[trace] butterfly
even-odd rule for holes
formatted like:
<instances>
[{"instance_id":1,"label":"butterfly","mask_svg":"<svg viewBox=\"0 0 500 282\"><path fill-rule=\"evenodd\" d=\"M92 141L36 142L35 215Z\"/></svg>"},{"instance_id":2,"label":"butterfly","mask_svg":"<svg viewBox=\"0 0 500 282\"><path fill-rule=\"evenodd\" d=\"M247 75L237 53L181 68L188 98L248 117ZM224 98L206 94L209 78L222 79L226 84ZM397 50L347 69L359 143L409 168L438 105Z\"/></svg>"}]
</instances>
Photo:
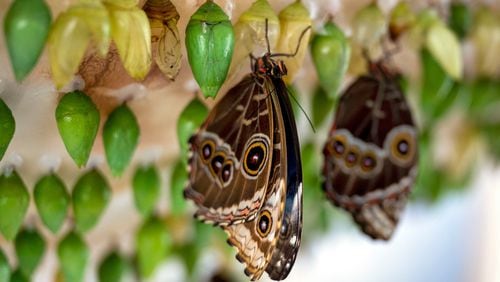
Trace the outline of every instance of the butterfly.
<instances>
[{"instance_id":1,"label":"butterfly","mask_svg":"<svg viewBox=\"0 0 500 282\"><path fill-rule=\"evenodd\" d=\"M259 279L265 270L273 280L281 280L287 277L295 261L301 240L302 220L302 172L300 150L295 122L286 86L282 78L287 72L283 61L273 59L278 56L289 56L285 54L271 54L268 47L268 52L259 58L253 58L253 71L246 76L223 97L213 108L199 130L189 141L191 155L189 161L189 183L184 192L185 197L192 200L197 206L195 217L205 222L220 226L228 235L228 243L237 249L236 258L245 265L245 274L253 280Z\"/></svg>"},{"instance_id":2,"label":"butterfly","mask_svg":"<svg viewBox=\"0 0 500 282\"><path fill-rule=\"evenodd\" d=\"M333 125L323 150L324 158L323 174L324 178L323 188L328 199L335 205L347 210L365 233L375 239L389 240L397 225L401 213L405 206L417 173L418 151L418 134L409 108L402 91L397 82L397 74L389 70L382 60L377 62L369 62L370 68L369 74L360 77L350 85L340 98Z\"/></svg>"}]
</instances>

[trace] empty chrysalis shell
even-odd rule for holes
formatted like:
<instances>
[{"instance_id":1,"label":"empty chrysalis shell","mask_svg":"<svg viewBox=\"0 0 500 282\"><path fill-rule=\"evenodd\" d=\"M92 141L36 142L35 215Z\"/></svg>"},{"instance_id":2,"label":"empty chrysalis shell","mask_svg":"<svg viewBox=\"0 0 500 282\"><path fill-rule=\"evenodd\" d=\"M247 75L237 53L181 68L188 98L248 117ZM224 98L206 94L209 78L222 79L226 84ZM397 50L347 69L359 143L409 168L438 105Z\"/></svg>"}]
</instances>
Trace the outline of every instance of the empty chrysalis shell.
<instances>
[{"instance_id":1,"label":"empty chrysalis shell","mask_svg":"<svg viewBox=\"0 0 500 282\"><path fill-rule=\"evenodd\" d=\"M156 64L164 75L169 79L174 80L179 72L182 58L179 32L177 27L177 23L179 19L179 15L175 7L170 0L148 0L145 4L143 8L148 17L151 29L152 56Z\"/></svg>"},{"instance_id":2,"label":"empty chrysalis shell","mask_svg":"<svg viewBox=\"0 0 500 282\"><path fill-rule=\"evenodd\" d=\"M148 18L145 12L137 7L133 7L128 9L118 8L112 5L108 5L107 8L109 15L111 27L111 36L118 50L119 55L125 69L131 77L137 80L143 80L149 72L152 60L151 51L151 30Z\"/></svg>"},{"instance_id":3,"label":"empty chrysalis shell","mask_svg":"<svg viewBox=\"0 0 500 282\"><path fill-rule=\"evenodd\" d=\"M433 56L445 71L454 79L458 79L462 78L463 68L462 56L460 44L456 36L440 19L431 25L428 30L426 36L425 45Z\"/></svg>"},{"instance_id":4,"label":"empty chrysalis shell","mask_svg":"<svg viewBox=\"0 0 500 282\"><path fill-rule=\"evenodd\" d=\"M416 18L415 14L412 11L410 5L406 2L399 2L394 8L391 12L390 16L389 25L389 33L390 37L393 41L397 40L400 36L415 24Z\"/></svg>"},{"instance_id":5,"label":"empty chrysalis shell","mask_svg":"<svg viewBox=\"0 0 500 282\"><path fill-rule=\"evenodd\" d=\"M249 54L253 54L258 46L264 50L267 50L266 35L266 18L268 27L267 36L269 40L270 48L273 51L277 43L280 32L280 24L279 19L268 2L267 0L257 0L252 4L250 8L243 13L234 27L235 35L236 39L234 52L229 74L230 76L234 75L242 68L247 70L251 67L249 63Z\"/></svg>"},{"instance_id":6,"label":"empty chrysalis shell","mask_svg":"<svg viewBox=\"0 0 500 282\"><path fill-rule=\"evenodd\" d=\"M312 22L308 11L300 1L296 1L281 11L279 15L280 25L280 35L277 47L277 52L282 53L291 54L295 52L299 43L299 38L306 29L311 26ZM288 84L291 83L302 66L303 60L307 51L311 32L309 29L302 37L298 51L293 57L285 57L283 60L289 73L283 77L284 81Z\"/></svg>"},{"instance_id":7,"label":"empty chrysalis shell","mask_svg":"<svg viewBox=\"0 0 500 282\"><path fill-rule=\"evenodd\" d=\"M20 82L30 72L37 62L45 44L51 21L51 16L50 11L46 3L42 0L16 0L11 5L5 17L4 28L6 44L9 52L11 62L16 79Z\"/></svg>"},{"instance_id":8,"label":"empty chrysalis shell","mask_svg":"<svg viewBox=\"0 0 500 282\"><path fill-rule=\"evenodd\" d=\"M472 40L476 49L476 59L477 57L476 67L480 75L489 76L494 78L500 76L500 69L499 65L500 57L500 20L498 16L492 9L482 8L477 11L474 18L474 24L472 33Z\"/></svg>"},{"instance_id":9,"label":"empty chrysalis shell","mask_svg":"<svg viewBox=\"0 0 500 282\"><path fill-rule=\"evenodd\" d=\"M226 78L232 58L234 45L234 34L232 25L228 17L221 8L212 1L208 0L192 16L186 28L186 46L188 58L194 77L201 89L205 97L215 97Z\"/></svg>"},{"instance_id":10,"label":"empty chrysalis shell","mask_svg":"<svg viewBox=\"0 0 500 282\"><path fill-rule=\"evenodd\" d=\"M66 11L59 15L51 28L48 39L48 48L50 59L52 78L57 88L61 88L69 82L77 71L89 44L91 41L95 44L98 54L104 57L107 54L111 38L110 35L110 24L108 12L104 6L99 2L84 2L71 7Z\"/></svg>"},{"instance_id":11,"label":"empty chrysalis shell","mask_svg":"<svg viewBox=\"0 0 500 282\"><path fill-rule=\"evenodd\" d=\"M106 4L110 4L121 8L128 9L137 7L139 0L102 0L102 2Z\"/></svg>"},{"instance_id":12,"label":"empty chrysalis shell","mask_svg":"<svg viewBox=\"0 0 500 282\"><path fill-rule=\"evenodd\" d=\"M376 3L372 3L359 11L355 14L352 24L352 37L355 42L360 45L363 49L370 50L377 50L383 37L387 34L388 30L388 24L384 16L379 8Z\"/></svg>"},{"instance_id":13,"label":"empty chrysalis shell","mask_svg":"<svg viewBox=\"0 0 500 282\"><path fill-rule=\"evenodd\" d=\"M321 31L315 34L311 42L311 53L315 68L318 74L319 80L322 87L326 92L330 98L334 98L336 95L349 65L350 53L350 46L343 32L332 22L327 22Z\"/></svg>"}]
</instances>

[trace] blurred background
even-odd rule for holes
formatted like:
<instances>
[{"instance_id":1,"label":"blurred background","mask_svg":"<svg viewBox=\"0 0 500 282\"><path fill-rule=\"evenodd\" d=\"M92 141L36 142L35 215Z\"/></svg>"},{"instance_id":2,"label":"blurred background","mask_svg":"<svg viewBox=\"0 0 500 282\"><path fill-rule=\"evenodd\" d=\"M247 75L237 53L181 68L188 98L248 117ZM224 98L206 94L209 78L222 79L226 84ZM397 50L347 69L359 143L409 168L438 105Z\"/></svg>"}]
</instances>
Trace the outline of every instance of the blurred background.
<instances>
[{"instance_id":1,"label":"blurred background","mask_svg":"<svg viewBox=\"0 0 500 282\"><path fill-rule=\"evenodd\" d=\"M303 156L304 178L304 214L303 239L297 261L287 281L500 281L500 1L380 1L302 0L310 19L290 23L289 33L312 24L312 38L323 33L325 23L331 20L346 37L337 38L349 49L339 67L347 72L338 74L338 90L326 89L319 78L310 46L292 70L294 78L290 83L291 90L315 125L315 133L302 111L295 109ZM177 24L181 46L180 71L174 81L167 79L155 65L140 84L131 78L129 70L122 66L114 46L106 59L97 58L91 44L75 77L58 90L51 73L52 56L46 46L33 70L21 82L16 81L7 49L9 39L4 35L0 41L0 97L12 112L15 122L15 133L0 162L0 168L5 175L16 171L30 195L29 206L13 236L5 236L5 229L0 230L0 250L6 257L0 256L0 282L3 269L7 269L22 281L246 281L242 266L234 257L235 251L226 244L226 235L218 228L196 222L192 217L194 206L184 201L181 194L188 176L185 171L186 152L185 141L203 119L215 100L203 98L191 72L184 44L184 32L190 17L205 1L191 0L181 1L171 0L179 15ZM420 132L419 174L408 204L392 239L388 242L372 241L354 225L349 214L331 205L321 191L322 148L333 120L335 106L340 93L359 75L367 71L360 49L367 48L374 59L383 56L381 38L398 50L388 61L401 75L401 82ZM59 228L48 228L35 201L34 188L43 176L53 172L59 177L70 195L83 176L96 170L105 179L111 191L101 213L91 218L92 228L81 230L72 208L64 210ZM101 123L86 166L78 167L66 150L54 115L63 93L82 89L98 107ZM139 141L131 160L120 177L114 176L106 161L103 125L115 108L125 102L135 116L140 130ZM255 1L217 0L234 25ZM234 67L219 93L224 93L250 70L246 59ZM54 22L61 13L80 3L93 1L46 0ZM269 1L271 12L277 15L295 1ZM15 1L0 0L0 18L4 31L7 11ZM142 183L138 171L152 174L157 183ZM9 210L0 210L0 222L14 217ZM388 40L391 29L400 31L394 41ZM138 207L138 198L145 199L150 208ZM159 189L141 193L135 190L145 186ZM68 38L61 41L71 47L79 42ZM254 55L263 49L256 43ZM261 280L269 280L266 273Z\"/></svg>"}]
</instances>

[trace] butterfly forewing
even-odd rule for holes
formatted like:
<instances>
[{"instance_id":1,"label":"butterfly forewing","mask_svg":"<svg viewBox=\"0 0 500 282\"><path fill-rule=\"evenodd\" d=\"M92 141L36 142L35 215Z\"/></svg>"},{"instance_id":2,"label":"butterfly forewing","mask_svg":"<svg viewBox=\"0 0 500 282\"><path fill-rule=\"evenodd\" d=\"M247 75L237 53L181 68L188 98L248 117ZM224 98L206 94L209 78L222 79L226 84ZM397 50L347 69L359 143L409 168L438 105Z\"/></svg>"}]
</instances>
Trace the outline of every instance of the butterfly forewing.
<instances>
[{"instance_id":1,"label":"butterfly forewing","mask_svg":"<svg viewBox=\"0 0 500 282\"><path fill-rule=\"evenodd\" d=\"M245 273L253 280L259 279L266 268L275 249L280 233L285 205L286 190L285 183L287 173L285 143L281 142L283 133L280 129L277 119L278 115L275 115L275 124L272 168L265 200L264 204L254 219L240 224L234 224L223 228L229 236L228 243L237 249L237 259L245 265Z\"/></svg>"},{"instance_id":2,"label":"butterfly forewing","mask_svg":"<svg viewBox=\"0 0 500 282\"><path fill-rule=\"evenodd\" d=\"M374 238L386 240L390 238L397 224L399 216L407 201L407 195L413 184L416 175L417 155L417 134L408 105L403 94L394 77L386 72L381 65L377 65L378 72L372 72L370 76L359 77L345 92L340 99L334 122L324 149L325 161L323 172L325 178L324 189L329 199L336 205L348 210L364 232Z\"/></svg>"},{"instance_id":3,"label":"butterfly forewing","mask_svg":"<svg viewBox=\"0 0 500 282\"><path fill-rule=\"evenodd\" d=\"M196 216L205 221L225 225L250 219L258 212L263 203L270 174L272 153L273 119L271 100L267 98L264 89L256 83L254 77L248 75L239 84L232 88L212 110L197 134L190 139L190 146L192 154L189 164L191 170L190 177L190 184L185 191L186 197L192 199L199 207Z\"/></svg>"}]
</instances>

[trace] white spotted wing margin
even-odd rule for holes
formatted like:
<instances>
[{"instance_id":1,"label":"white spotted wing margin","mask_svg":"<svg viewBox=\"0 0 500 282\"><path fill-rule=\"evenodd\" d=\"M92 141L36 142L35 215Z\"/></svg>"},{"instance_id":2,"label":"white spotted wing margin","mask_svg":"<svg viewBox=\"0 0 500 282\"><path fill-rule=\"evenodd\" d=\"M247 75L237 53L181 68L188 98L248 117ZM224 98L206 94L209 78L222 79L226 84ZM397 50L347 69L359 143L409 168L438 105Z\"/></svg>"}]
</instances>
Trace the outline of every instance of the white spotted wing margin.
<instances>
[{"instance_id":1,"label":"white spotted wing margin","mask_svg":"<svg viewBox=\"0 0 500 282\"><path fill-rule=\"evenodd\" d=\"M277 78L273 78L273 83L278 94L277 96L282 113L281 117L284 131L284 142L286 145L286 154L287 158L286 197L284 214L278 242L270 262L266 270L272 280L282 280L286 278L290 272L295 262L301 242L302 224L302 172L300 148L296 126L287 88L282 80Z\"/></svg>"}]
</instances>

